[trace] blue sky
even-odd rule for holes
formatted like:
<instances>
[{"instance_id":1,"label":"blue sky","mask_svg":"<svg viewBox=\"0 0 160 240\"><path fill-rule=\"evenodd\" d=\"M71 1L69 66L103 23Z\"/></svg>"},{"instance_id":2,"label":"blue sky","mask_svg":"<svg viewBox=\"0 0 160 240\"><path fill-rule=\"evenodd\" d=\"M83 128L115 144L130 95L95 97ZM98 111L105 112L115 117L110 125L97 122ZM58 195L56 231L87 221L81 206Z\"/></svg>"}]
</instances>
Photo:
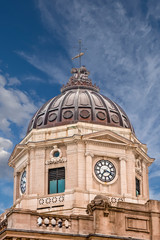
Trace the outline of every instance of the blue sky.
<instances>
[{"instance_id":1,"label":"blue sky","mask_svg":"<svg viewBox=\"0 0 160 240\"><path fill-rule=\"evenodd\" d=\"M12 205L13 183L13 172L7 165L7 161L14 147L25 135L28 123L34 113L44 102L60 93L60 86L67 82L70 75L70 70L73 66L77 66L77 62L72 62L71 58L77 54L78 39L82 39L83 45L87 50L82 60L82 64L90 71L93 82L99 85L102 93L116 102L126 111L135 129L136 135L140 141L147 144L149 156L157 159L150 168L149 178L150 186L150 198L160 200L160 93L160 2L156 0L78 0L29 0L25 1L15 0L0 1L0 117L1 121L0 128L0 212Z\"/></svg>"}]
</instances>

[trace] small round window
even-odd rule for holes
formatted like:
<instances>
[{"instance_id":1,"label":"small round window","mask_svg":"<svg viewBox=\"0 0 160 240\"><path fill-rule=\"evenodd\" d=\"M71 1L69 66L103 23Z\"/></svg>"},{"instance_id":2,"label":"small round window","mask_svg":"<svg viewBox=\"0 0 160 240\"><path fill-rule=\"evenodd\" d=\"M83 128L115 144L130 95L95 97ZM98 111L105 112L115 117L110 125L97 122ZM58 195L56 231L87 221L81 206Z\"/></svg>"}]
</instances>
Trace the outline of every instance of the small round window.
<instances>
[{"instance_id":1,"label":"small round window","mask_svg":"<svg viewBox=\"0 0 160 240\"><path fill-rule=\"evenodd\" d=\"M53 153L53 157L59 157L60 153L59 151L56 151Z\"/></svg>"}]
</instances>

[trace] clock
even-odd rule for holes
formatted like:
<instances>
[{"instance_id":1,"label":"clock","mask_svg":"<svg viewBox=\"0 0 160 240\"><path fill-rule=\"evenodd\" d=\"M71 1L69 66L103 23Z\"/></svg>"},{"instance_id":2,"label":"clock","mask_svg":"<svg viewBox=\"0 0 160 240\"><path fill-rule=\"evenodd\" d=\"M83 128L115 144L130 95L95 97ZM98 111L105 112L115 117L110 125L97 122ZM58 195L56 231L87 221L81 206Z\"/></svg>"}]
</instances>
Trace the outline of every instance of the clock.
<instances>
[{"instance_id":1,"label":"clock","mask_svg":"<svg viewBox=\"0 0 160 240\"><path fill-rule=\"evenodd\" d=\"M22 176L21 174L20 187L21 193L24 194L26 190L26 171L27 170L23 171Z\"/></svg>"},{"instance_id":2,"label":"clock","mask_svg":"<svg viewBox=\"0 0 160 240\"><path fill-rule=\"evenodd\" d=\"M99 160L95 165L94 168L94 172L96 176L100 181L105 182L110 182L115 178L116 174L116 169L113 163L108 160L101 159L103 160Z\"/></svg>"}]
</instances>

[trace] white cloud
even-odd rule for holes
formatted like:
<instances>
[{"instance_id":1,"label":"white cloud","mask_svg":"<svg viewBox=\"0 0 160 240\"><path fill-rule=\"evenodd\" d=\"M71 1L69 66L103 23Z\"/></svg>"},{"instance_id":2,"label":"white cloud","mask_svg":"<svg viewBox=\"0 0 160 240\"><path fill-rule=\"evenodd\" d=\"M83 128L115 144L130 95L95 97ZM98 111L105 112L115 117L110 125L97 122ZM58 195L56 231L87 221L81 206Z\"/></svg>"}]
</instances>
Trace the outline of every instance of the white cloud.
<instances>
[{"instance_id":1,"label":"white cloud","mask_svg":"<svg viewBox=\"0 0 160 240\"><path fill-rule=\"evenodd\" d=\"M4 76L4 77L0 79L2 79L4 84L0 86L0 117L1 121L0 130L6 133L11 131L10 126L11 122L17 125L18 126L26 126L26 122L30 122L29 121L33 113L36 111L36 107L27 94L17 89L12 88L8 88L7 85L3 85L7 82Z\"/></svg>"},{"instance_id":2,"label":"white cloud","mask_svg":"<svg viewBox=\"0 0 160 240\"><path fill-rule=\"evenodd\" d=\"M12 174L13 171L12 170L8 165L8 161L10 154L8 151L12 146L13 145L11 141L8 139L7 139L0 137L0 170L1 168L0 175L0 179L11 179L13 177Z\"/></svg>"},{"instance_id":3,"label":"white cloud","mask_svg":"<svg viewBox=\"0 0 160 240\"><path fill-rule=\"evenodd\" d=\"M2 87L6 84L6 80L4 76L0 75L0 86L2 86Z\"/></svg>"},{"instance_id":4,"label":"white cloud","mask_svg":"<svg viewBox=\"0 0 160 240\"><path fill-rule=\"evenodd\" d=\"M8 139L6 139L2 137L0 137L0 148L2 148L6 150L10 149L12 146L12 142Z\"/></svg>"},{"instance_id":5,"label":"white cloud","mask_svg":"<svg viewBox=\"0 0 160 240\"><path fill-rule=\"evenodd\" d=\"M16 77L8 77L8 86L19 85L21 84L20 80Z\"/></svg>"}]
</instances>

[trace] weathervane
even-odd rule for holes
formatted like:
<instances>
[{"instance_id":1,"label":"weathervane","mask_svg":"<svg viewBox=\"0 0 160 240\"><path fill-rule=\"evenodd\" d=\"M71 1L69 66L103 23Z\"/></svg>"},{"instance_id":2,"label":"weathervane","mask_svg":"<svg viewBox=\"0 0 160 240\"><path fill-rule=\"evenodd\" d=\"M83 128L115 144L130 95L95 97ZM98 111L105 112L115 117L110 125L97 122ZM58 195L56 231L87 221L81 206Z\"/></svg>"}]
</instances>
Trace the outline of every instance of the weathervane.
<instances>
[{"instance_id":1,"label":"weathervane","mask_svg":"<svg viewBox=\"0 0 160 240\"><path fill-rule=\"evenodd\" d=\"M81 58L84 54L84 52L82 52L82 41L80 38L78 42L79 42L79 54L72 58L72 60L77 59L75 58L79 58L79 67L81 67ZM83 49L86 50L88 49Z\"/></svg>"}]
</instances>

